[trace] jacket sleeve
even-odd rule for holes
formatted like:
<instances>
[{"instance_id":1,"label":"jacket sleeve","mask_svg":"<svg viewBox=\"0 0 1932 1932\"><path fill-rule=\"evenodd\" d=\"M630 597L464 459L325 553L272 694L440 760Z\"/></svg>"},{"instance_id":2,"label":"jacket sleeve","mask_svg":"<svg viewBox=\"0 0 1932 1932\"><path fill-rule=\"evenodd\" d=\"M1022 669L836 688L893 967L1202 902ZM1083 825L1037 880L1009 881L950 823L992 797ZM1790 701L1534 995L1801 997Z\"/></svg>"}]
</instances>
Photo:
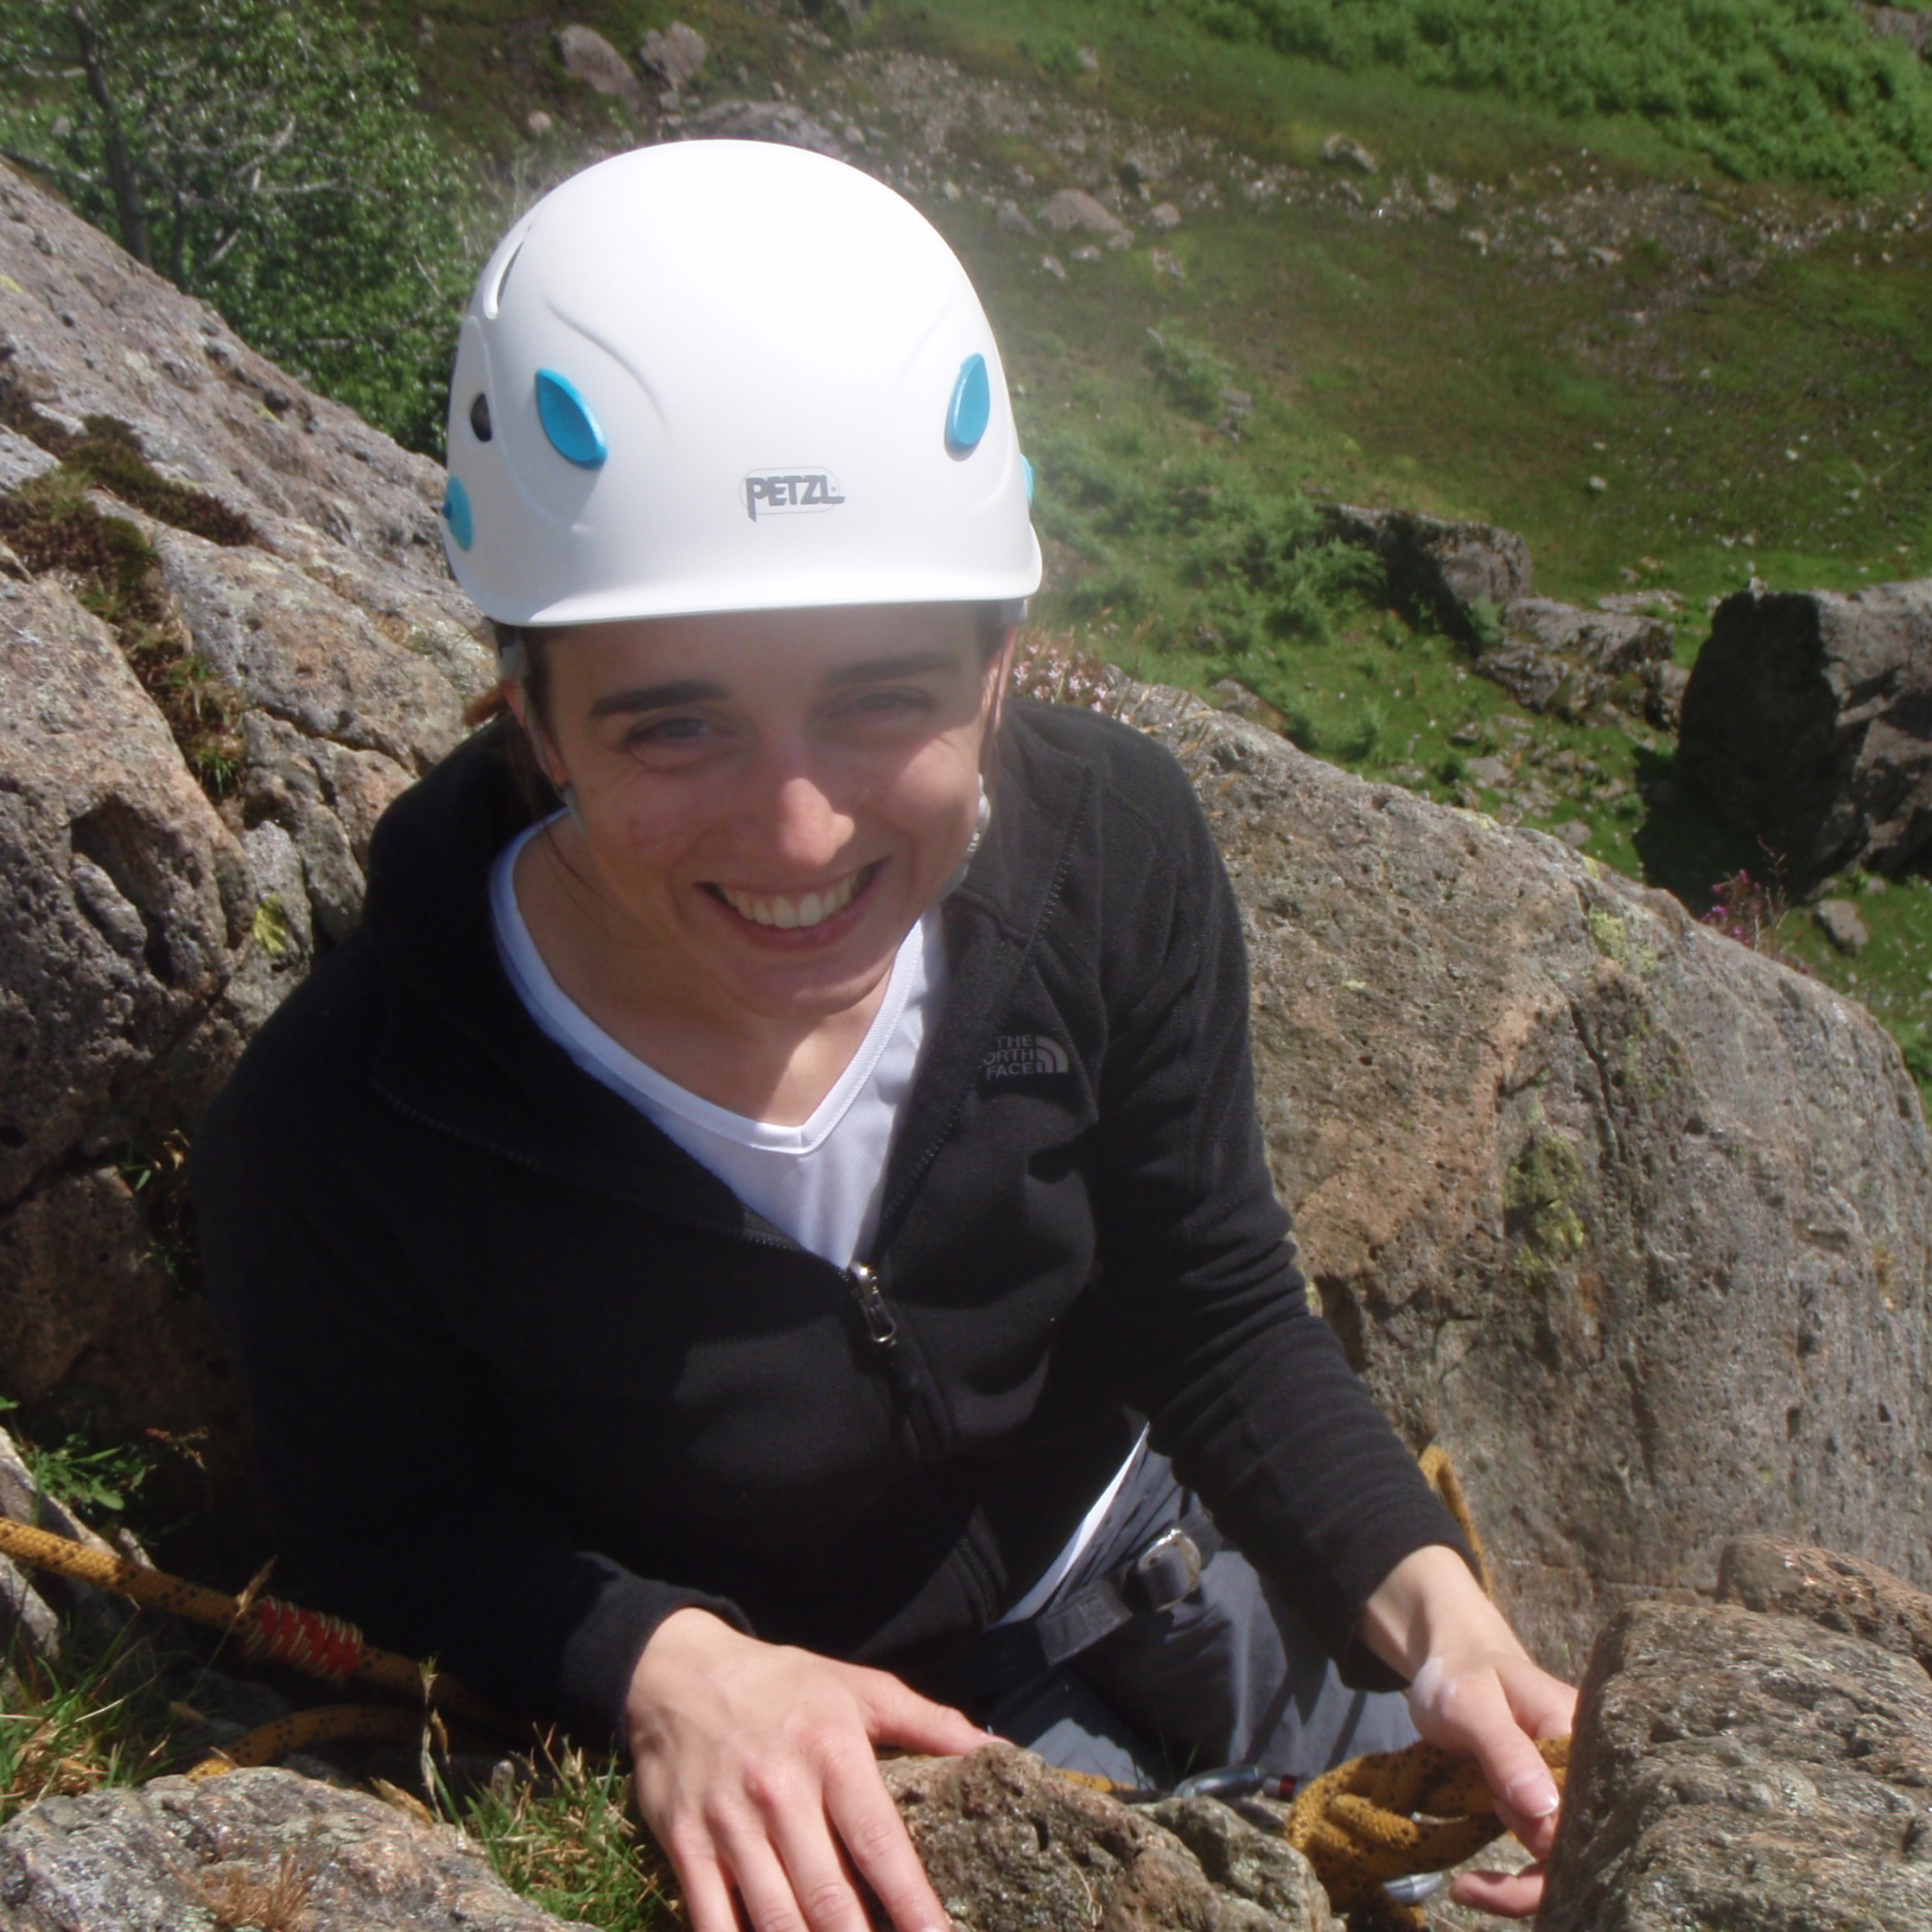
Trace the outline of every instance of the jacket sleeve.
<instances>
[{"instance_id":1,"label":"jacket sleeve","mask_svg":"<svg viewBox=\"0 0 1932 1932\"><path fill-rule=\"evenodd\" d=\"M251 1103L247 1065L209 1114L196 1140L191 1174L207 1289L245 1381L261 1475L301 1601L357 1623L375 1642L440 1662L475 1690L520 1715L561 1722L587 1743L622 1742L625 1699L637 1661L661 1621L694 1604L747 1629L745 1616L728 1602L639 1577L555 1533L559 1511L511 1460L489 1411L488 1379L413 1289L398 1244L355 1191L354 1162L335 1159L306 1128L276 1129L288 1110Z\"/></svg>"},{"instance_id":2,"label":"jacket sleeve","mask_svg":"<svg viewBox=\"0 0 1932 1932\"><path fill-rule=\"evenodd\" d=\"M1110 884L1107 956L1135 963L1105 986L1111 1030L1101 1083L1100 1222L1109 1306L1122 1309L1129 1399L1151 1418L1152 1439L1250 1560L1296 1604L1351 1684L1385 1689L1402 1681L1353 1637L1364 1605L1393 1568L1419 1548L1442 1543L1470 1558L1460 1533L1348 1363L1337 1336L1309 1308L1285 1212L1274 1196L1256 1113L1250 1047L1248 978L1239 910L1191 786L1166 759L1168 785L1153 813L1117 796L1111 809L1139 820L1140 837L1109 841L1109 868L1132 873ZM1120 863L1138 847L1142 864Z\"/></svg>"}]
</instances>

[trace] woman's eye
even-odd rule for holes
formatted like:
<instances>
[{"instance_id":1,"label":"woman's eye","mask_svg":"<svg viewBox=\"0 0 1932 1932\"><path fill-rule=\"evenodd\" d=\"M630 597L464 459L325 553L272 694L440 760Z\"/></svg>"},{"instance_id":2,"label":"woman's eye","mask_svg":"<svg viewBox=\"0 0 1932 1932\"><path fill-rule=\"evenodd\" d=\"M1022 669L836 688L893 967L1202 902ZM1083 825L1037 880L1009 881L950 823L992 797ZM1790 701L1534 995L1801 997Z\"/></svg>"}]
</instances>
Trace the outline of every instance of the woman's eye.
<instances>
[{"instance_id":1,"label":"woman's eye","mask_svg":"<svg viewBox=\"0 0 1932 1932\"><path fill-rule=\"evenodd\" d=\"M682 749L702 743L714 731L710 722L700 717L675 716L639 724L625 736L626 747L633 749Z\"/></svg>"},{"instance_id":2,"label":"woman's eye","mask_svg":"<svg viewBox=\"0 0 1932 1932\"><path fill-rule=\"evenodd\" d=\"M912 690L885 690L867 693L854 699L847 707L847 714L865 719L889 719L912 713L922 713L931 708L932 700L927 693Z\"/></svg>"}]
</instances>

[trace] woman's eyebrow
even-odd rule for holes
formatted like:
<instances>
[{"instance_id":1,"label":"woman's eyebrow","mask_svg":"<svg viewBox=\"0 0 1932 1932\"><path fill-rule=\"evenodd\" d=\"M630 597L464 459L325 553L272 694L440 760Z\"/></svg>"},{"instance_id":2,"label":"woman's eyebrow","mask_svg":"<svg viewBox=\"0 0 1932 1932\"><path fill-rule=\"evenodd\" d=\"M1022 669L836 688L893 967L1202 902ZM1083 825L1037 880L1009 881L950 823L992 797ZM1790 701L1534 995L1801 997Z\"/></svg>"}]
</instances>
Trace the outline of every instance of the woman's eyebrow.
<instances>
[{"instance_id":1,"label":"woman's eyebrow","mask_svg":"<svg viewBox=\"0 0 1932 1932\"><path fill-rule=\"evenodd\" d=\"M959 655L954 651L933 650L866 661L842 667L828 672L822 681L827 687L839 687L923 675L943 671L956 671L960 664Z\"/></svg>"},{"instance_id":2,"label":"woman's eyebrow","mask_svg":"<svg viewBox=\"0 0 1932 1932\"><path fill-rule=\"evenodd\" d=\"M613 715L634 714L696 703L724 700L730 695L724 686L711 681L686 679L673 681L613 693L598 699L591 706L589 716L594 720Z\"/></svg>"}]
</instances>

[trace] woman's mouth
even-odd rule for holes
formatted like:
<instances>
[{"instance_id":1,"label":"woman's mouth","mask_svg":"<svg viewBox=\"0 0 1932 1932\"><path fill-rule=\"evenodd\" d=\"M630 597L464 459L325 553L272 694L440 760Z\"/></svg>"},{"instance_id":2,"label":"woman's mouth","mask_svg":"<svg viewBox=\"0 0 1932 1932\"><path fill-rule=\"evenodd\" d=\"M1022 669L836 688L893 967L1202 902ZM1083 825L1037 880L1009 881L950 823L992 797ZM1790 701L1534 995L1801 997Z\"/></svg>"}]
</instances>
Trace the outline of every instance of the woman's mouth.
<instances>
[{"instance_id":1,"label":"woman's mouth","mask_svg":"<svg viewBox=\"0 0 1932 1932\"><path fill-rule=\"evenodd\" d=\"M860 868L823 888L796 895L757 893L723 884L711 884L709 890L741 917L762 927L790 930L814 928L847 908L873 880L885 863L881 860Z\"/></svg>"}]
</instances>

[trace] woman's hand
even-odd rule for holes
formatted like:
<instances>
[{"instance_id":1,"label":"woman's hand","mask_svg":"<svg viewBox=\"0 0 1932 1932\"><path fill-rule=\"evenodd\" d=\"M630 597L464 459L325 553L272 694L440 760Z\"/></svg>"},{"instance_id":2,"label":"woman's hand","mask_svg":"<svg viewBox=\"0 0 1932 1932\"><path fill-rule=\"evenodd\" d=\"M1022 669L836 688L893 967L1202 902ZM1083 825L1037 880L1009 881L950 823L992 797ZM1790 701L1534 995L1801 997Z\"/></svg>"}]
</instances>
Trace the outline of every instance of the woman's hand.
<instances>
[{"instance_id":1,"label":"woman's hand","mask_svg":"<svg viewBox=\"0 0 1932 1932\"><path fill-rule=\"evenodd\" d=\"M694 1932L738 1932L734 1890L754 1932L868 1932L869 1918L852 1878L855 1870L876 1895L898 1932L950 1932L950 1925L877 1769L873 1746L887 1743L932 1754L962 1754L989 1742L962 1714L922 1698L890 1674L752 1639L706 1611L693 1607L674 1612L655 1632L633 1675L626 1714L639 1810L677 1869Z\"/></svg>"},{"instance_id":2,"label":"woman's hand","mask_svg":"<svg viewBox=\"0 0 1932 1932\"><path fill-rule=\"evenodd\" d=\"M1497 1814L1539 1861L1519 1874L1470 1873L1456 1880L1452 1892L1458 1902L1503 1916L1528 1917L1539 1908L1543 1889L1543 1865L1555 1838L1560 1795L1534 1741L1568 1734L1575 1720L1576 1691L1535 1665L1456 1552L1440 1545L1414 1552L1392 1572L1367 1605L1360 1634L1373 1651L1411 1679L1409 1701L1417 1727L1426 1739L1477 1759L1496 1798Z\"/></svg>"}]
</instances>

